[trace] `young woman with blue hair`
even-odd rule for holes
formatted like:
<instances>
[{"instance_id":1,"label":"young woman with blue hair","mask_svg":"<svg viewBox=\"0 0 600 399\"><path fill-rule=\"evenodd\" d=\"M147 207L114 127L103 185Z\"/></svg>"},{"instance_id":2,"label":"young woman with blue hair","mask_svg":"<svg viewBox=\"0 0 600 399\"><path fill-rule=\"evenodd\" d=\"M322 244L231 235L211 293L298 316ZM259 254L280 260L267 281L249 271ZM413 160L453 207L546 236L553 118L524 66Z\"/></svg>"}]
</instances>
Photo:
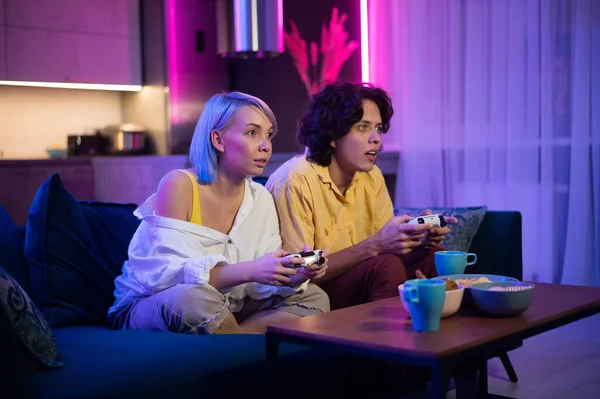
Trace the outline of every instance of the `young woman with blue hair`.
<instances>
[{"instance_id":1,"label":"young woman with blue hair","mask_svg":"<svg viewBox=\"0 0 600 399\"><path fill-rule=\"evenodd\" d=\"M262 333L269 323L329 311L328 296L315 285L309 283L310 279L323 277L328 265L296 268L290 266L305 262L300 258L285 257L288 253L282 250L277 214L272 197L263 186L250 180L252 176L261 175L272 153L272 138L277 131L276 119L267 105L258 98L238 92L216 94L208 101L195 129L190 150L191 169L171 171L163 177L156 193L149 197L134 213L142 221L130 244L128 258L115 282L115 303L109 310L109 318L116 329L147 329L194 333Z\"/></svg>"}]
</instances>

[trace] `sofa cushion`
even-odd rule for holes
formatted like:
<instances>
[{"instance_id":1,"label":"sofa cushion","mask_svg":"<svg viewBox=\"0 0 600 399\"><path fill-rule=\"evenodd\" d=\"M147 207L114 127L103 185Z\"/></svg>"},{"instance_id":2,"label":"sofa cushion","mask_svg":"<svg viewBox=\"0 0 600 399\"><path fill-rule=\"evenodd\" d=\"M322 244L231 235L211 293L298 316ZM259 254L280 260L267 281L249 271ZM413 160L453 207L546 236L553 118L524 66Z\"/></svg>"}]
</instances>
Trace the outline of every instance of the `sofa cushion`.
<instances>
[{"instance_id":1,"label":"sofa cushion","mask_svg":"<svg viewBox=\"0 0 600 399\"><path fill-rule=\"evenodd\" d=\"M107 309L113 303L114 279L120 272L123 263L127 258L127 249L132 236L139 224L139 220L132 214L137 205L77 201L66 191L58 174L54 174L39 187L30 209L26 232L25 253L28 263L32 297L52 327L60 326L94 324L103 324L107 322Z\"/></svg>"},{"instance_id":2,"label":"sofa cushion","mask_svg":"<svg viewBox=\"0 0 600 399\"><path fill-rule=\"evenodd\" d=\"M15 334L21 347L25 352L25 358L32 359L36 362L32 366L42 366L42 368L52 368L61 367L63 363L57 362L57 356L58 352L53 332L48 324L28 295L14 279L0 266L0 304L6 313L10 327Z\"/></svg>"},{"instance_id":3,"label":"sofa cushion","mask_svg":"<svg viewBox=\"0 0 600 399\"><path fill-rule=\"evenodd\" d=\"M448 249L468 252L471 245L472 241L478 230L487 210L487 206L478 206L476 207L448 208L440 207L429 208L436 214L441 214L445 216L455 216L458 220L458 225L451 225L451 232L446 235L443 246ZM398 215L406 214L410 216L418 216L425 208L395 208L394 213Z\"/></svg>"},{"instance_id":4,"label":"sofa cushion","mask_svg":"<svg viewBox=\"0 0 600 399\"><path fill-rule=\"evenodd\" d=\"M29 278L27 273L26 262L24 254L24 241L20 234L18 229L14 224L8 212L0 205L0 264L18 283L26 292L30 292Z\"/></svg>"},{"instance_id":5,"label":"sofa cushion","mask_svg":"<svg viewBox=\"0 0 600 399\"><path fill-rule=\"evenodd\" d=\"M25 384L29 387L31 396L35 398L128 398L225 397L264 398L264 394L258 394L265 383L273 383L265 367L265 335L196 335L154 331L111 330L97 326L57 328L55 333L61 356L66 364L66 368L26 376ZM299 346L282 344L279 352L283 362L292 363L310 377L323 372L306 372L318 353ZM336 370L332 366L331 373Z\"/></svg>"}]
</instances>

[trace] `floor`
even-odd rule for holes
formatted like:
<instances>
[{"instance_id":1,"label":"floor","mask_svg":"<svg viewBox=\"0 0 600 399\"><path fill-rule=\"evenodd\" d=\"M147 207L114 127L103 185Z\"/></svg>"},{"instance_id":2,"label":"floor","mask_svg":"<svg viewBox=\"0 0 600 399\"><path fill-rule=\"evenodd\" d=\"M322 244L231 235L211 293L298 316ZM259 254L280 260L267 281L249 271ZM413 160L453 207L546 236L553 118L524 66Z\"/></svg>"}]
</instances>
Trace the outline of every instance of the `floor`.
<instances>
[{"instance_id":1,"label":"floor","mask_svg":"<svg viewBox=\"0 0 600 399\"><path fill-rule=\"evenodd\" d=\"M596 315L529 339L525 341L523 347L510 352L509 356L519 378L519 382L514 384L509 381L500 361L495 358L488 363L489 373L489 392L515 398L532 399L561 399L568 398L595 399L600 398L600 315Z\"/></svg>"},{"instance_id":2,"label":"floor","mask_svg":"<svg viewBox=\"0 0 600 399\"><path fill-rule=\"evenodd\" d=\"M499 359L493 359L488 362L489 376L488 380L490 393L521 399L600 399L600 315L596 315L526 340L522 347L508 353L519 379L517 384L510 382ZM408 399L417 399L426 398L426 394L404 398ZM446 399L455 399L455 392L451 390Z\"/></svg>"}]
</instances>

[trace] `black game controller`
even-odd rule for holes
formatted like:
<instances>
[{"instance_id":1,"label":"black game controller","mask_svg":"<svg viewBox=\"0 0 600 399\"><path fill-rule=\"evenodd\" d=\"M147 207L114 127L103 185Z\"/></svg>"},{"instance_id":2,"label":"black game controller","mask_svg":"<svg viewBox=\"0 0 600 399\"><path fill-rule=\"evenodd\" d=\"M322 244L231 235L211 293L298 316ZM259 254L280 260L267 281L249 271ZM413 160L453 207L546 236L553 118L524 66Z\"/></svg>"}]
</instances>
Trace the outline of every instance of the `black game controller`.
<instances>
[{"instance_id":1,"label":"black game controller","mask_svg":"<svg viewBox=\"0 0 600 399\"><path fill-rule=\"evenodd\" d=\"M293 257L305 259L305 263L301 264L291 264L287 265L288 267L299 268L304 267L308 267L312 265L316 265L319 266L325 263L325 259L322 255L323 251L321 250L312 250L314 251L309 251L286 255L285 257Z\"/></svg>"}]
</instances>

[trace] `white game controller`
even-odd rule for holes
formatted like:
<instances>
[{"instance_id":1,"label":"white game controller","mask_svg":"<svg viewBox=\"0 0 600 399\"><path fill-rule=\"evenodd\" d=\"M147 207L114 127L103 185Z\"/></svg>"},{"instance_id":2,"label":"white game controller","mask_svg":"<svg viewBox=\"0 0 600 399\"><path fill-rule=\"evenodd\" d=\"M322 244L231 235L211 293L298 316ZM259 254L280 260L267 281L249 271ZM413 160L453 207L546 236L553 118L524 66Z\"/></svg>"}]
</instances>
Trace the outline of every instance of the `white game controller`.
<instances>
[{"instance_id":1,"label":"white game controller","mask_svg":"<svg viewBox=\"0 0 600 399\"><path fill-rule=\"evenodd\" d=\"M325 263L325 259L322 255L323 251L321 250L315 250L313 251L309 251L286 255L285 257L295 257L304 259L306 263L300 264L291 264L287 265L288 267L299 268L304 267L308 267L314 264L319 266Z\"/></svg>"},{"instance_id":2,"label":"white game controller","mask_svg":"<svg viewBox=\"0 0 600 399\"><path fill-rule=\"evenodd\" d=\"M431 224L433 228L438 228L447 226L445 220L443 216L438 214L433 214L431 215L418 216L406 223L411 224Z\"/></svg>"}]
</instances>

